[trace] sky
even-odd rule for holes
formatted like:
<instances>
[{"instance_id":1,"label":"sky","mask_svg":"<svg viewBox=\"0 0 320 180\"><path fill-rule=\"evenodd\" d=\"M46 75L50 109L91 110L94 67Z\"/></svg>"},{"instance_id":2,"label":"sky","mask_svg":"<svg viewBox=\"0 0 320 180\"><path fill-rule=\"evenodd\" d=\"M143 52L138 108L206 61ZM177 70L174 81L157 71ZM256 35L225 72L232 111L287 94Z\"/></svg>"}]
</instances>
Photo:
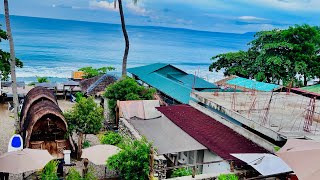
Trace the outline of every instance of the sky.
<instances>
[{"instance_id":1,"label":"sky","mask_svg":"<svg viewBox=\"0 0 320 180\"><path fill-rule=\"evenodd\" d=\"M182 28L206 31L238 33L253 32L278 28L282 29L295 24L301 24L305 23L313 25L319 25L320 9L320 0L156 0L141 0L135 5L132 0L123 0L123 4L126 21L128 25L151 26L156 26ZM39 17L63 19L97 22L102 22L119 24L120 22L118 9L114 7L114 0L34 0L10 0L9 2L11 15L15 15ZM3 12L3 6L0 7L1 12Z\"/></svg>"}]
</instances>

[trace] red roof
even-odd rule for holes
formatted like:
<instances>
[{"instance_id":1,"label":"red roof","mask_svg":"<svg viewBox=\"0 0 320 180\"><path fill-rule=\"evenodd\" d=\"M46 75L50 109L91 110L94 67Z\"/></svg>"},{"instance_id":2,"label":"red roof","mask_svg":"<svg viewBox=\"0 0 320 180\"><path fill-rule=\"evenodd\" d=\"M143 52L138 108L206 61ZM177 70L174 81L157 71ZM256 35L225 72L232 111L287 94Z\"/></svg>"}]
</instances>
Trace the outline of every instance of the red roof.
<instances>
[{"instance_id":1,"label":"red roof","mask_svg":"<svg viewBox=\"0 0 320 180\"><path fill-rule=\"evenodd\" d=\"M239 163L239 160L229 154L232 153L268 153L268 151L261 147L219 122L205 114L194 108L188 105L176 105L174 106L158 107L157 109L161 112L173 122L191 136L210 150L222 158L226 160L231 160Z\"/></svg>"}]
</instances>

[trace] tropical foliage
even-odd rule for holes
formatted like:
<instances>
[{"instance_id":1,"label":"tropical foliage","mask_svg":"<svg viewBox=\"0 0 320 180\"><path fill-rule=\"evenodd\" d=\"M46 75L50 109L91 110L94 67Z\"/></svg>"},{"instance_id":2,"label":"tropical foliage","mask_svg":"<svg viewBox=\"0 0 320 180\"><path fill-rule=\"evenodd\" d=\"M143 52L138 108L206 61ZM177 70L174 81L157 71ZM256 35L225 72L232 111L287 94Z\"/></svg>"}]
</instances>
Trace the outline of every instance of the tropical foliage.
<instances>
[{"instance_id":1,"label":"tropical foliage","mask_svg":"<svg viewBox=\"0 0 320 180\"><path fill-rule=\"evenodd\" d=\"M101 138L100 141L102 144L119 145L122 141L123 143L123 137L118 133L111 131L106 132Z\"/></svg>"},{"instance_id":2,"label":"tropical foliage","mask_svg":"<svg viewBox=\"0 0 320 180\"><path fill-rule=\"evenodd\" d=\"M224 75L235 75L247 78L253 78L259 81L263 81L267 82L289 84L289 82L296 82L297 85L302 77L304 86L307 84L307 80L311 78L320 77L320 58L319 54L320 50L320 32L319 27L306 25L296 25L283 30L276 29L269 31L264 31L258 32L254 35L255 39L248 43L249 47L248 51L242 51L219 54L211 58L214 62L209 67L210 71L216 70L217 71L224 69Z\"/></svg>"},{"instance_id":3,"label":"tropical foliage","mask_svg":"<svg viewBox=\"0 0 320 180\"><path fill-rule=\"evenodd\" d=\"M81 177L80 173L74 168L70 168L69 172L68 173L68 174L65 179L68 180L95 180L99 179L95 176L94 171L94 170L91 166L88 170L88 172L83 176L85 177Z\"/></svg>"},{"instance_id":4,"label":"tropical foliage","mask_svg":"<svg viewBox=\"0 0 320 180\"><path fill-rule=\"evenodd\" d=\"M114 117L117 100L123 101L126 100L149 100L153 99L153 95L156 93L155 89L151 88L147 88L143 86L140 86L134 79L127 77L126 77L115 83L108 86L104 94L104 95L108 100L108 106L110 110L110 117Z\"/></svg>"},{"instance_id":5,"label":"tropical foliage","mask_svg":"<svg viewBox=\"0 0 320 180\"><path fill-rule=\"evenodd\" d=\"M10 73L10 53L7 52L0 49L0 73L2 76L2 80L8 80ZM6 32L0 29L0 42L1 42L8 39L7 34ZM23 62L16 58L16 67L21 68L23 67ZM0 26L1 28L1 24Z\"/></svg>"},{"instance_id":6,"label":"tropical foliage","mask_svg":"<svg viewBox=\"0 0 320 180\"><path fill-rule=\"evenodd\" d=\"M175 169L172 174L171 177L172 178L177 177L188 176L192 175L192 171L191 169L183 168L177 168L179 169Z\"/></svg>"},{"instance_id":7,"label":"tropical foliage","mask_svg":"<svg viewBox=\"0 0 320 180\"><path fill-rule=\"evenodd\" d=\"M148 141L144 138L141 140L128 141L122 146L122 150L117 154L110 157L107 161L107 167L112 170L115 170L119 172L121 178L127 180L131 180L148 179L149 175L150 167L149 163L150 161L150 156L151 144L147 142Z\"/></svg>"},{"instance_id":8,"label":"tropical foliage","mask_svg":"<svg viewBox=\"0 0 320 180\"><path fill-rule=\"evenodd\" d=\"M48 78L46 77L37 77L37 81L38 83L42 83L49 82Z\"/></svg>"},{"instance_id":9,"label":"tropical foliage","mask_svg":"<svg viewBox=\"0 0 320 180\"><path fill-rule=\"evenodd\" d=\"M91 78L97 76L99 76L105 74L109 71L115 70L115 68L111 66L104 67L98 68L94 68L90 66L86 67L84 67L79 69L79 71L83 71L84 73L83 79L84 78Z\"/></svg>"},{"instance_id":10,"label":"tropical foliage","mask_svg":"<svg viewBox=\"0 0 320 180\"><path fill-rule=\"evenodd\" d=\"M234 174L222 174L220 175L219 175L217 179L220 180L238 180L239 178Z\"/></svg>"},{"instance_id":11,"label":"tropical foliage","mask_svg":"<svg viewBox=\"0 0 320 180\"><path fill-rule=\"evenodd\" d=\"M104 119L103 110L94 100L93 97L87 97L89 98L82 97L73 107L70 111L65 112L64 115L67 121L68 125L68 129L69 133L75 132L79 135L78 142L78 156L82 155L81 154L82 145L83 141L83 134L88 134L97 133L102 127L102 123Z\"/></svg>"},{"instance_id":12,"label":"tropical foliage","mask_svg":"<svg viewBox=\"0 0 320 180\"><path fill-rule=\"evenodd\" d=\"M46 164L46 165L41 172L40 175L41 180L55 180L59 179L57 174L58 162L58 161L53 160Z\"/></svg>"}]
</instances>

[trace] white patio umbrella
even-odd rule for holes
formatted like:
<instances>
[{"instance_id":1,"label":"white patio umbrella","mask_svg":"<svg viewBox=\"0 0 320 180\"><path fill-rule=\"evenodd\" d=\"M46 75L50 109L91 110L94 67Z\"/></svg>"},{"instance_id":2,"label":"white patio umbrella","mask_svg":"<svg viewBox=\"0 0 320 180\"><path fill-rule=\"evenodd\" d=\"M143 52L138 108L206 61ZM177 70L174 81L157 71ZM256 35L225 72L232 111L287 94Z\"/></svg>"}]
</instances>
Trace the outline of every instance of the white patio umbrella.
<instances>
[{"instance_id":1,"label":"white patio umbrella","mask_svg":"<svg viewBox=\"0 0 320 180\"><path fill-rule=\"evenodd\" d=\"M264 153L244 153L240 154L230 154L233 156L245 162L249 165L251 166L258 171L261 175L265 176L290 172L293 170L283 161L283 160L276 156L272 154Z\"/></svg>"},{"instance_id":2,"label":"white patio umbrella","mask_svg":"<svg viewBox=\"0 0 320 180\"><path fill-rule=\"evenodd\" d=\"M18 174L23 173L28 171L37 170L42 168L50 161L54 159L49 153L47 150L29 149L24 149L22 150L14 151L6 153L0 156L0 172L10 173L14 174Z\"/></svg>"},{"instance_id":3,"label":"white patio umbrella","mask_svg":"<svg viewBox=\"0 0 320 180\"><path fill-rule=\"evenodd\" d=\"M86 158L93 163L97 165L105 165L108 158L115 154L117 154L121 149L115 146L111 145L97 145L84 149L83 150L81 158Z\"/></svg>"},{"instance_id":4,"label":"white patio umbrella","mask_svg":"<svg viewBox=\"0 0 320 180\"><path fill-rule=\"evenodd\" d=\"M279 157L290 166L300 180L319 180L320 178L320 165L319 167L320 158L319 153L320 155L320 143L313 140L288 139L286 143L276 154Z\"/></svg>"}]
</instances>

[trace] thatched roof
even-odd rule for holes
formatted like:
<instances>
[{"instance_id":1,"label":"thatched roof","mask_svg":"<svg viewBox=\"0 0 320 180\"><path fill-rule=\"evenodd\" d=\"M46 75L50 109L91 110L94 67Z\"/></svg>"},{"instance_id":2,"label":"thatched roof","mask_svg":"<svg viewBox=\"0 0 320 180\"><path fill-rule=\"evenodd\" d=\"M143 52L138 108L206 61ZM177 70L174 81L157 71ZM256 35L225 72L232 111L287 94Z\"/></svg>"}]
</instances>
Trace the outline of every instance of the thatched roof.
<instances>
[{"instance_id":1,"label":"thatched roof","mask_svg":"<svg viewBox=\"0 0 320 180\"><path fill-rule=\"evenodd\" d=\"M116 81L116 77L115 76L107 75L106 74L102 76L98 76L80 81L81 92L87 95L95 95L100 94L105 91L105 88Z\"/></svg>"},{"instance_id":2,"label":"thatched roof","mask_svg":"<svg viewBox=\"0 0 320 180\"><path fill-rule=\"evenodd\" d=\"M25 139L25 147L28 147L29 145L30 138L32 134L34 127L38 120L49 117L54 120L54 123L61 129L66 132L67 130L67 123L58 105L51 101L46 99L36 102L30 107L26 117L25 122L23 126L23 131Z\"/></svg>"},{"instance_id":3,"label":"thatched roof","mask_svg":"<svg viewBox=\"0 0 320 180\"><path fill-rule=\"evenodd\" d=\"M43 87L35 87L28 92L25 98L23 106L21 112L20 118L20 122L21 128L22 128L28 112L31 106L36 102L45 99L52 101L53 103L57 105L58 104L56 99L52 91Z\"/></svg>"}]
</instances>

